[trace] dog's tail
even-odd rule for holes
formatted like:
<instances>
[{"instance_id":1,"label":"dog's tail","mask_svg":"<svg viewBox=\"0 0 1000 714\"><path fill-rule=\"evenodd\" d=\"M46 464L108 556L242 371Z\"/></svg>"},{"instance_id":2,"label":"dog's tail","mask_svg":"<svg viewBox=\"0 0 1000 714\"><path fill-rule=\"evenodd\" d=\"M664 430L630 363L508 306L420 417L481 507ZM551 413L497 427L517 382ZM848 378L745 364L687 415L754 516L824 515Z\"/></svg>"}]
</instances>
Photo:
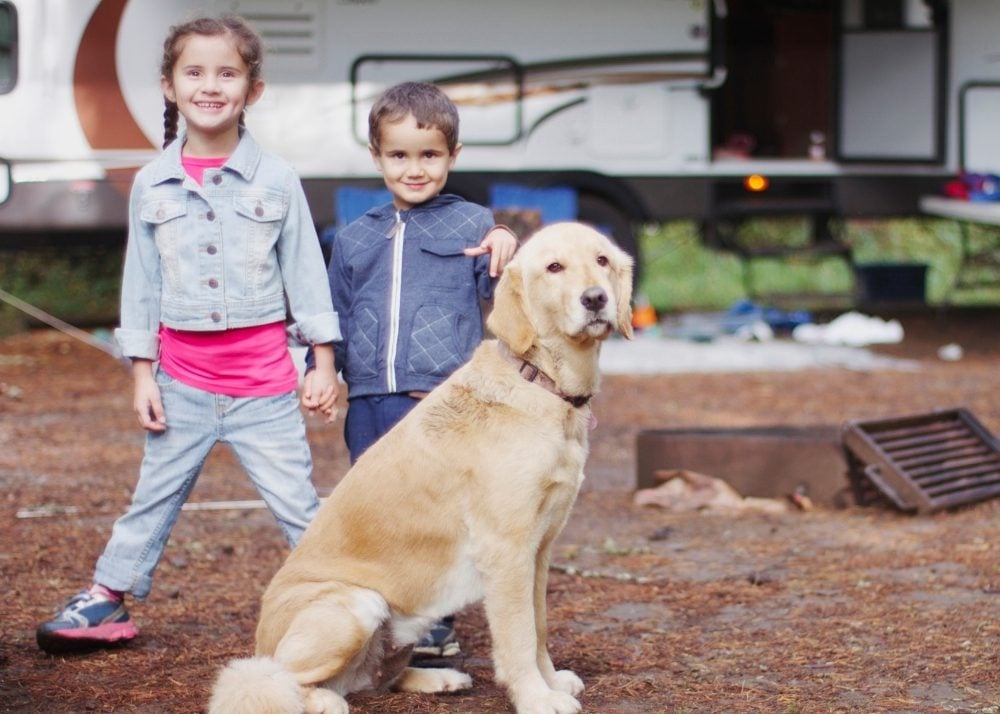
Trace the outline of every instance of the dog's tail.
<instances>
[{"instance_id":1,"label":"dog's tail","mask_svg":"<svg viewBox=\"0 0 1000 714\"><path fill-rule=\"evenodd\" d=\"M306 709L302 690L292 675L277 662L268 656L234 660L222 669L214 685L208 709L209 714L299 714Z\"/></svg>"}]
</instances>

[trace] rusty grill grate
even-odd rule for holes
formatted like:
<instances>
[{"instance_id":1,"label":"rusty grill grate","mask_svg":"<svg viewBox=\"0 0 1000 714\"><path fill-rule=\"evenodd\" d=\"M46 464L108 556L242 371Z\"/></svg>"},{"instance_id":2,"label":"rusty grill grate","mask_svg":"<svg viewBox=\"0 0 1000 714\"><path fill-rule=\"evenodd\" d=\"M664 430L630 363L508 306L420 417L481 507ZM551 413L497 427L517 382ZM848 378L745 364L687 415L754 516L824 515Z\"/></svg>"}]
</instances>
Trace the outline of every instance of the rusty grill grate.
<instances>
[{"instance_id":1,"label":"rusty grill grate","mask_svg":"<svg viewBox=\"0 0 1000 714\"><path fill-rule=\"evenodd\" d=\"M857 502L863 504L886 499L903 510L927 513L1000 496L1000 443L968 410L959 408L918 415L869 421L850 421L843 426L843 440L849 464L849 475Z\"/></svg>"}]
</instances>

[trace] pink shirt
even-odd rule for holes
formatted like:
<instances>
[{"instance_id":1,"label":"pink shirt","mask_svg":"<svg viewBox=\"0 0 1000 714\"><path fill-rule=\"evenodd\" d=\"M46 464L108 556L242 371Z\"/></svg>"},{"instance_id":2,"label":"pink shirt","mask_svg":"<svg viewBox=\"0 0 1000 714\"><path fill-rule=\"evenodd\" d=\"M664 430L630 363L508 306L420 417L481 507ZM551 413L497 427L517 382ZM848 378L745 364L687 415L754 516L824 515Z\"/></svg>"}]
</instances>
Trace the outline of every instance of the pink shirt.
<instances>
[{"instance_id":1,"label":"pink shirt","mask_svg":"<svg viewBox=\"0 0 1000 714\"><path fill-rule=\"evenodd\" d=\"M161 326L159 333L161 343L160 366L167 374L184 383L212 393L241 397L246 396L272 396L296 390L298 383L298 373L288 351L284 322L276 322L271 324L213 332L200 332L176 330Z\"/></svg>"},{"instance_id":2,"label":"pink shirt","mask_svg":"<svg viewBox=\"0 0 1000 714\"><path fill-rule=\"evenodd\" d=\"M298 374L287 347L284 322L276 322L264 325L213 332L182 331L161 326L159 333L161 342L160 367L169 375L181 382L213 393L239 397L252 396L273 396L295 390L298 384ZM182 162L187 173L200 184L205 170L222 166L228 157L203 158L183 156Z\"/></svg>"},{"instance_id":3,"label":"pink shirt","mask_svg":"<svg viewBox=\"0 0 1000 714\"><path fill-rule=\"evenodd\" d=\"M222 167L228 159L228 156L218 157L193 157L182 154L181 160L186 173L194 179L199 185L203 184L203 177L205 169L214 169Z\"/></svg>"}]
</instances>

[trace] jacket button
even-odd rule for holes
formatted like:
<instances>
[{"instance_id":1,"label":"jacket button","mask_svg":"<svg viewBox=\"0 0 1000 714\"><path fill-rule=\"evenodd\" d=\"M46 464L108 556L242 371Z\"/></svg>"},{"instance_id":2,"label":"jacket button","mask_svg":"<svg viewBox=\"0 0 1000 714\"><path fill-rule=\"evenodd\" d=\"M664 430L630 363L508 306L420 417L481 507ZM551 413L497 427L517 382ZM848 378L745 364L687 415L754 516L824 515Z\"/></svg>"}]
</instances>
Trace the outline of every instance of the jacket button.
<instances>
[{"instance_id":1,"label":"jacket button","mask_svg":"<svg viewBox=\"0 0 1000 714\"><path fill-rule=\"evenodd\" d=\"M222 180L222 176L219 174L215 174L212 178L212 183L216 185L217 185L221 184Z\"/></svg>"},{"instance_id":2,"label":"jacket button","mask_svg":"<svg viewBox=\"0 0 1000 714\"><path fill-rule=\"evenodd\" d=\"M209 221L214 221L215 217L215 215L213 211L208 211L205 215L206 219Z\"/></svg>"},{"instance_id":3,"label":"jacket button","mask_svg":"<svg viewBox=\"0 0 1000 714\"><path fill-rule=\"evenodd\" d=\"M211 316L212 321L217 323L221 321L221 316L219 312L212 312L210 318Z\"/></svg>"},{"instance_id":4,"label":"jacket button","mask_svg":"<svg viewBox=\"0 0 1000 714\"><path fill-rule=\"evenodd\" d=\"M256 216L260 217L264 215L264 211L262 207L262 206L259 205L255 207L254 212Z\"/></svg>"},{"instance_id":5,"label":"jacket button","mask_svg":"<svg viewBox=\"0 0 1000 714\"><path fill-rule=\"evenodd\" d=\"M162 220L165 216L165 211L162 209L158 209L156 212L156 218Z\"/></svg>"},{"instance_id":6,"label":"jacket button","mask_svg":"<svg viewBox=\"0 0 1000 714\"><path fill-rule=\"evenodd\" d=\"M217 279L213 278L208 281L209 288L216 288L218 287L218 283Z\"/></svg>"},{"instance_id":7,"label":"jacket button","mask_svg":"<svg viewBox=\"0 0 1000 714\"><path fill-rule=\"evenodd\" d=\"M215 255L217 252L217 247L214 245L209 245L206 250L209 255Z\"/></svg>"}]
</instances>

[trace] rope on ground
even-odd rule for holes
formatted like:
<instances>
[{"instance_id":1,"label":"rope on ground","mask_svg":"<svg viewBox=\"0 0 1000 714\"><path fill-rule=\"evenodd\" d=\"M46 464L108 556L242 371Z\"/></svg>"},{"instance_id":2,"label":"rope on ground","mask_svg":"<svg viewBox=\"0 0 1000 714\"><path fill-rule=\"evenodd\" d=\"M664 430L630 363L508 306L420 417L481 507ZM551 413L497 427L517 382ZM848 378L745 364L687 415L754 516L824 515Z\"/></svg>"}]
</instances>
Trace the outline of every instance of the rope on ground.
<instances>
[{"instance_id":1,"label":"rope on ground","mask_svg":"<svg viewBox=\"0 0 1000 714\"><path fill-rule=\"evenodd\" d=\"M119 361L122 357L121 353L116 345L99 339L91 334L76 327L28 303L5 291L0 288L0 299L36 319L70 336L106 353Z\"/></svg>"}]
</instances>

